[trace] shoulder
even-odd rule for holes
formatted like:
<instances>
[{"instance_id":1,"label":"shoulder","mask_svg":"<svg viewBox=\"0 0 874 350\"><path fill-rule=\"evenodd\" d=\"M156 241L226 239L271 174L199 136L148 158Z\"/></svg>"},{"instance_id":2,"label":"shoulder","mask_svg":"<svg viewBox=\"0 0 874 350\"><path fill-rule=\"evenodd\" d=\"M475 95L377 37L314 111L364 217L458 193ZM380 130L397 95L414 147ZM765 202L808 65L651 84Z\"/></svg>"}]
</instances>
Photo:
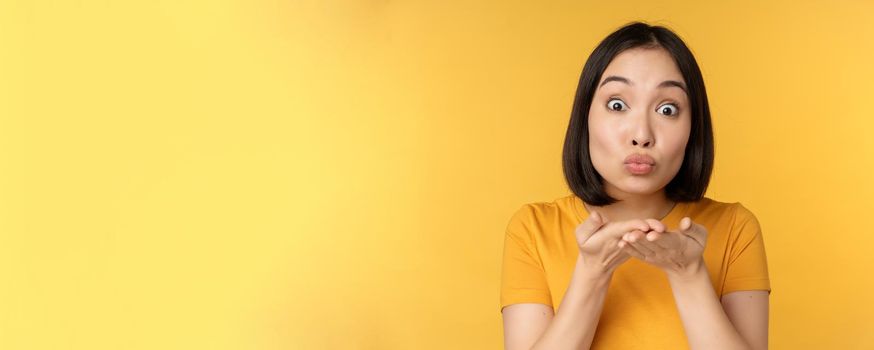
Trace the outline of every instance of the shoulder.
<instances>
[{"instance_id":1,"label":"shoulder","mask_svg":"<svg viewBox=\"0 0 874 350\"><path fill-rule=\"evenodd\" d=\"M546 201L537 201L527 202L519 206L512 215L508 227L508 231L517 230L524 230L530 232L534 232L542 230L557 223L568 221L580 221L580 215L575 195L569 195Z\"/></svg>"},{"instance_id":2,"label":"shoulder","mask_svg":"<svg viewBox=\"0 0 874 350\"><path fill-rule=\"evenodd\" d=\"M756 239L761 235L761 229L757 217L750 209L740 202L727 202L719 201L705 197L703 199L695 203L690 210L690 217L696 222L701 224L707 228L710 235L717 240L723 241L733 246L738 245L744 245Z\"/></svg>"},{"instance_id":3,"label":"shoulder","mask_svg":"<svg viewBox=\"0 0 874 350\"><path fill-rule=\"evenodd\" d=\"M733 223L750 221L756 219L752 211L745 206L740 202L729 202L719 201L708 197L704 197L700 200L692 203L688 214L694 218L717 219L720 221L728 221Z\"/></svg>"},{"instance_id":4,"label":"shoulder","mask_svg":"<svg viewBox=\"0 0 874 350\"><path fill-rule=\"evenodd\" d=\"M693 217L704 217L709 218L718 217L722 218L734 215L735 207L735 203L719 201L708 197L703 197L703 198L690 204L689 215Z\"/></svg>"},{"instance_id":5,"label":"shoulder","mask_svg":"<svg viewBox=\"0 0 874 350\"><path fill-rule=\"evenodd\" d=\"M733 220L732 231L736 232L740 239L751 240L761 235L761 228L759 220L751 210L739 202L735 204L735 208Z\"/></svg>"},{"instance_id":6,"label":"shoulder","mask_svg":"<svg viewBox=\"0 0 874 350\"><path fill-rule=\"evenodd\" d=\"M538 201L528 202L522 205L517 210L515 214L533 219L550 219L561 216L574 217L579 217L578 198L574 194L560 197L547 201Z\"/></svg>"},{"instance_id":7,"label":"shoulder","mask_svg":"<svg viewBox=\"0 0 874 350\"><path fill-rule=\"evenodd\" d=\"M750 209L740 202L730 202L720 201L707 197L703 197L700 201L692 202L685 216L691 217L693 221L703 225L714 235L720 236L735 237L731 240L735 240L742 236L748 236L755 235L759 230L759 222L756 216Z\"/></svg>"},{"instance_id":8,"label":"shoulder","mask_svg":"<svg viewBox=\"0 0 874 350\"><path fill-rule=\"evenodd\" d=\"M734 222L739 223L744 223L753 222L758 224L758 220L755 214L748 208L741 203L737 202L732 205L734 205Z\"/></svg>"}]
</instances>

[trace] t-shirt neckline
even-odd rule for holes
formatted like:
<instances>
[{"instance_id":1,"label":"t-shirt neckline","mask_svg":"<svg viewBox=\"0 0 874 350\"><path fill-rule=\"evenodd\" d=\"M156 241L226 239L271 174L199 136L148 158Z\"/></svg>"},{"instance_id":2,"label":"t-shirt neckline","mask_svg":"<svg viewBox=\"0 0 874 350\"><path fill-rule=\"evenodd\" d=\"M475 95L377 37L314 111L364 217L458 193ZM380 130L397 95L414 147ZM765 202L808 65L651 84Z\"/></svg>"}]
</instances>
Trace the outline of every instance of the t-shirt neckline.
<instances>
[{"instance_id":1,"label":"t-shirt neckline","mask_svg":"<svg viewBox=\"0 0 874 350\"><path fill-rule=\"evenodd\" d=\"M659 220L669 226L675 226L679 224L679 220L683 217L689 204L688 202L676 202L674 206L664 218ZM576 208L576 213L580 222L584 221L590 214L587 210L581 198L575 195L572 195L574 204Z\"/></svg>"}]
</instances>

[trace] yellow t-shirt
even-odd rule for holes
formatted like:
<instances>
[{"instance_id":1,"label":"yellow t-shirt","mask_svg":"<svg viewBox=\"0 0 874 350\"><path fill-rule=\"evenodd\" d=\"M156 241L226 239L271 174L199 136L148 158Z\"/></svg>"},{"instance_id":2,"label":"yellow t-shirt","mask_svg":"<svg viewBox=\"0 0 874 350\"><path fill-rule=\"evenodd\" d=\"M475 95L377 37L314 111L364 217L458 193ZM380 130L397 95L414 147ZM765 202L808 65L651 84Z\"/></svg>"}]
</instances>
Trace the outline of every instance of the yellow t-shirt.
<instances>
[{"instance_id":1,"label":"yellow t-shirt","mask_svg":"<svg viewBox=\"0 0 874 350\"><path fill-rule=\"evenodd\" d=\"M549 202L537 202L525 204L513 214L507 226L504 241L500 303L502 308L513 303L539 303L549 305L557 312L572 275L579 251L574 230L589 215L581 199L572 194ZM612 277L591 349L688 349L684 331L666 275L662 270L632 257L617 268ZM759 223L753 213L739 203L724 203L706 197L696 202L678 202L662 221L670 229L676 229L684 215L708 229L708 236L703 255L715 292L720 297L729 292L745 290L766 290L771 293L764 245Z\"/></svg>"}]
</instances>

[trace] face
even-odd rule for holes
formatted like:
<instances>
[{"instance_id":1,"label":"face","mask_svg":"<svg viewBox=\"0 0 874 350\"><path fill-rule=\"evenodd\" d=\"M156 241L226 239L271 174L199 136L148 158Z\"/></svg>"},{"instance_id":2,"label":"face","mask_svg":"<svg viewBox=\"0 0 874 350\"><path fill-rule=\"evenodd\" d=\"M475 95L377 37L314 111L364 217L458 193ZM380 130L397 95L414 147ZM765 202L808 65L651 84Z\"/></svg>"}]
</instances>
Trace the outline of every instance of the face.
<instances>
[{"instance_id":1,"label":"face","mask_svg":"<svg viewBox=\"0 0 874 350\"><path fill-rule=\"evenodd\" d=\"M662 48L634 48L623 51L614 58L601 76L590 107L588 120L590 156L594 167L604 179L606 192L615 198L626 198L631 195L648 195L661 191L674 177L681 167L691 128L691 114L689 101L683 77L670 54ZM639 159L626 165L626 157L635 154L649 156L651 160Z\"/></svg>"}]
</instances>

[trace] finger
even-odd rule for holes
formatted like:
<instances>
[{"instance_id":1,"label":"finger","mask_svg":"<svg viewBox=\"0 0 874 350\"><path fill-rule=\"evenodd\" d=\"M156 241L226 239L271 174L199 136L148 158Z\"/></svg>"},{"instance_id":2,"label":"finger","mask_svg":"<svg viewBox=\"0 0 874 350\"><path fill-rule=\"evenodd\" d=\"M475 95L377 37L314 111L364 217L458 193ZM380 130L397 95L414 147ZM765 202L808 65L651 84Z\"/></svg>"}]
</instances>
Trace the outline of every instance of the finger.
<instances>
[{"instance_id":1,"label":"finger","mask_svg":"<svg viewBox=\"0 0 874 350\"><path fill-rule=\"evenodd\" d=\"M706 227L694 222L692 222L691 226L691 231L692 231L702 236L702 237L706 237L708 231L707 231Z\"/></svg>"},{"instance_id":2,"label":"finger","mask_svg":"<svg viewBox=\"0 0 874 350\"><path fill-rule=\"evenodd\" d=\"M693 222L690 217L684 217L681 221L680 226L681 232L693 239L699 244L703 246L706 242L707 230L702 226L698 224Z\"/></svg>"},{"instance_id":3,"label":"finger","mask_svg":"<svg viewBox=\"0 0 874 350\"><path fill-rule=\"evenodd\" d=\"M622 222L617 229L617 231L624 232L629 232L634 230L638 230L642 232L647 232L651 230L651 228L648 223L644 220L637 219L635 220L630 220Z\"/></svg>"},{"instance_id":4,"label":"finger","mask_svg":"<svg viewBox=\"0 0 874 350\"><path fill-rule=\"evenodd\" d=\"M604 261L607 261L609 263L613 261L619 254L623 253L623 249L617 249ZM621 248L623 247L623 243L621 240L618 244L619 248Z\"/></svg>"},{"instance_id":5,"label":"finger","mask_svg":"<svg viewBox=\"0 0 874 350\"><path fill-rule=\"evenodd\" d=\"M642 238L644 233L637 231L633 231L633 232L626 234L623 239L645 256L649 256L654 254L654 252L648 245L646 241Z\"/></svg>"},{"instance_id":6,"label":"finger","mask_svg":"<svg viewBox=\"0 0 874 350\"><path fill-rule=\"evenodd\" d=\"M652 256L657 256L664 253L665 249L658 245L653 242L647 241L645 237L640 239L632 243L637 247L642 247L641 251L648 253Z\"/></svg>"},{"instance_id":7,"label":"finger","mask_svg":"<svg viewBox=\"0 0 874 350\"><path fill-rule=\"evenodd\" d=\"M672 232L659 233L655 232L649 232L646 237L647 241L654 245L667 250L676 249L679 245L679 239L680 237L678 233Z\"/></svg>"},{"instance_id":8,"label":"finger","mask_svg":"<svg viewBox=\"0 0 874 350\"><path fill-rule=\"evenodd\" d=\"M654 255L658 256L666 254L670 251L678 249L679 245L678 234L668 232L662 233L652 231L644 235L643 239L636 241L636 243L652 251Z\"/></svg>"},{"instance_id":9,"label":"finger","mask_svg":"<svg viewBox=\"0 0 874 350\"><path fill-rule=\"evenodd\" d=\"M611 255L606 261L605 265L611 270L620 265L626 261L631 257L626 250L628 248L623 248L623 244L628 244L622 242L624 241L619 241L619 248L613 253Z\"/></svg>"},{"instance_id":10,"label":"finger","mask_svg":"<svg viewBox=\"0 0 874 350\"><path fill-rule=\"evenodd\" d=\"M639 230L633 230L633 231L625 233L622 237L621 239L629 243L633 243L634 242L642 239L645 235L644 233Z\"/></svg>"},{"instance_id":11,"label":"finger","mask_svg":"<svg viewBox=\"0 0 874 350\"><path fill-rule=\"evenodd\" d=\"M654 245L650 239L650 234L659 235L659 233L651 231L649 233L638 231L640 230L635 230L625 235L624 239L632 243L635 243L648 248L652 250Z\"/></svg>"},{"instance_id":12,"label":"finger","mask_svg":"<svg viewBox=\"0 0 874 350\"><path fill-rule=\"evenodd\" d=\"M657 247L661 249L671 249L672 245L670 233L662 233L651 231L645 237L646 241L652 245Z\"/></svg>"},{"instance_id":13,"label":"finger","mask_svg":"<svg viewBox=\"0 0 874 350\"><path fill-rule=\"evenodd\" d=\"M632 256L642 261L646 261L646 258L644 254L643 254L634 247L629 243L626 241L620 241L620 246L622 247L623 251Z\"/></svg>"},{"instance_id":14,"label":"finger","mask_svg":"<svg viewBox=\"0 0 874 350\"><path fill-rule=\"evenodd\" d=\"M646 219L645 221L651 229L657 232L665 232L667 228L666 227L663 223L658 220L652 219Z\"/></svg>"},{"instance_id":15,"label":"finger","mask_svg":"<svg viewBox=\"0 0 874 350\"><path fill-rule=\"evenodd\" d=\"M599 212L593 212L584 222L577 226L576 233L582 238L582 242L584 242L590 238L593 234L605 224L605 221L602 216Z\"/></svg>"},{"instance_id":16,"label":"finger","mask_svg":"<svg viewBox=\"0 0 874 350\"><path fill-rule=\"evenodd\" d=\"M691 228L691 224L692 222L690 217L685 217L681 219L679 229L682 231L686 231L690 229Z\"/></svg>"}]
</instances>

